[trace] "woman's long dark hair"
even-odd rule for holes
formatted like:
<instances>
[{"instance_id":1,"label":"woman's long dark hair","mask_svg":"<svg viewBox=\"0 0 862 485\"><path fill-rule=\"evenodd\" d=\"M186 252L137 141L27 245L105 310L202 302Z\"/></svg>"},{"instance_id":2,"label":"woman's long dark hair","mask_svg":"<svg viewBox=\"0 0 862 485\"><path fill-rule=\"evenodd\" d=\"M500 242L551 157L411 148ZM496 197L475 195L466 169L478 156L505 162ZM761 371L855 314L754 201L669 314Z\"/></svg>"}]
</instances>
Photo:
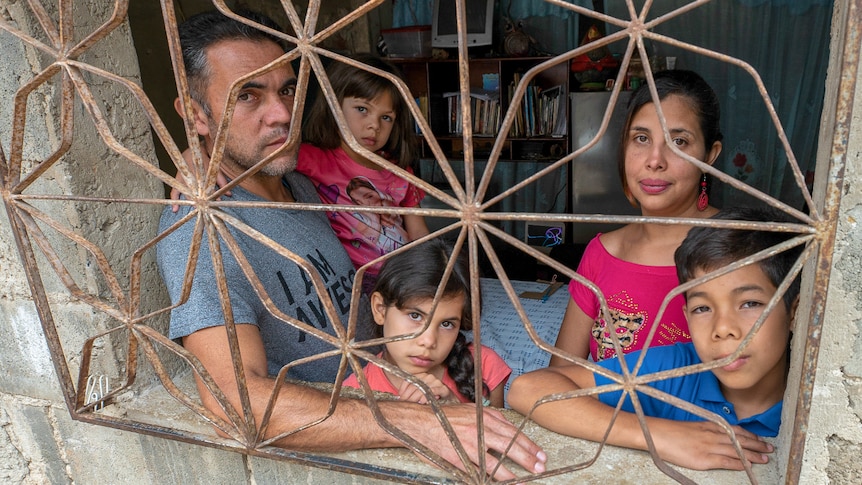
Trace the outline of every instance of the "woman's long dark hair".
<instances>
[{"instance_id":1,"label":"woman's long dark hair","mask_svg":"<svg viewBox=\"0 0 862 485\"><path fill-rule=\"evenodd\" d=\"M460 328L457 338L445 362L449 374L457 386L457 391L472 401L476 402L474 382L475 371L472 353L469 348L464 331L472 330L473 324L472 302L470 288L468 261L464 253L453 254L453 245L439 237L413 247L388 259L384 264L372 291L380 294L385 304L401 309L417 299L432 299L441 281L450 258L455 257L455 263L440 298L449 298L463 295L465 299ZM489 392L487 385L483 382L484 394Z\"/></svg>"}]
</instances>

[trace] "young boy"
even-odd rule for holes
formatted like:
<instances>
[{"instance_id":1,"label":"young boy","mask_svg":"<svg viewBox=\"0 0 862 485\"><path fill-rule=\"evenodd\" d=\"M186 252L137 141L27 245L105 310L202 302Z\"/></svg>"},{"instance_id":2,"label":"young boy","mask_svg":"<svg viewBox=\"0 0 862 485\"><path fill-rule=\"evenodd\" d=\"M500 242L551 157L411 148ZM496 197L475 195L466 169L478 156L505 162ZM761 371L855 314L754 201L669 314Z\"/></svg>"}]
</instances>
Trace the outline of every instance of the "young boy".
<instances>
[{"instance_id":1,"label":"young boy","mask_svg":"<svg viewBox=\"0 0 862 485\"><path fill-rule=\"evenodd\" d=\"M753 463L766 463L773 447L758 436L777 436L786 381L788 343L800 285L797 278L768 315L757 333L736 359L724 366L686 376L649 382L650 386L721 416L732 426L747 459ZM725 358L738 349L803 249L797 247L756 263L748 265L693 287L685 292L685 310L693 342L649 349L638 376ZM538 400L550 395L610 384L615 382L578 364L538 370L521 376L513 382L508 397L510 406L525 415L532 410L531 418L544 427L563 434L596 441L602 441L623 390L552 402L532 408ZM743 469L743 464L726 432L716 424L639 391L637 396L646 416L647 425L659 455L668 462L694 469ZM684 283L794 237L793 233L701 227L692 229L674 255L680 282ZM608 444L646 450L647 444L630 399L628 395L607 439ZM714 219L791 222L782 213L772 210L736 209L720 212ZM621 374L619 359L609 359L597 365ZM625 355L628 370L633 369L641 352Z\"/></svg>"}]
</instances>

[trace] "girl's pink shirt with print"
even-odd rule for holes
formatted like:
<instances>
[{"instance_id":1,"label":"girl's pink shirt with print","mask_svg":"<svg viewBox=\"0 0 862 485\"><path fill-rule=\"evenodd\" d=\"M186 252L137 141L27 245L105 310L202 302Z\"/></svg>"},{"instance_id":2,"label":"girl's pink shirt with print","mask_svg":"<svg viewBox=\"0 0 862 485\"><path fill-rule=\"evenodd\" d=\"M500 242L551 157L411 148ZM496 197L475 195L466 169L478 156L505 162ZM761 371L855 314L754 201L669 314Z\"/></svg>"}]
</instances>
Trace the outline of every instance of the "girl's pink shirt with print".
<instances>
[{"instance_id":1,"label":"girl's pink shirt with print","mask_svg":"<svg viewBox=\"0 0 862 485\"><path fill-rule=\"evenodd\" d=\"M323 203L351 206L358 206L346 191L351 179L360 179L363 184L371 184L382 202L377 205L409 207L416 207L424 197L424 192L407 181L387 170L376 170L365 167L355 162L340 148L327 150L305 143L299 149L297 171L305 175L312 181ZM357 269L368 262L409 242L401 216L353 212L346 210L329 212L329 219L331 225ZM376 275L379 271L380 264L368 269L369 275Z\"/></svg>"}]
</instances>

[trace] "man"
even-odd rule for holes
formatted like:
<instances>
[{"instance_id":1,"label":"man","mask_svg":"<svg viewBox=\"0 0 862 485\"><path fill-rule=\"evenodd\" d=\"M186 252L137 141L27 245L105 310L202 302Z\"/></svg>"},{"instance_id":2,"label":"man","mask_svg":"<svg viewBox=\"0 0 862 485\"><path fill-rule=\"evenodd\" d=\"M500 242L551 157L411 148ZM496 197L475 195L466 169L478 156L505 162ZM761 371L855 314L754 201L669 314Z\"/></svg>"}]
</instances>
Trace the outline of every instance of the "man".
<instances>
[{"instance_id":1,"label":"man","mask_svg":"<svg viewBox=\"0 0 862 485\"><path fill-rule=\"evenodd\" d=\"M314 326L307 333L275 317L271 306L265 307L239 264L221 244L243 370L255 423L260 423L276 381L271 377L287 363L333 349L334 331L305 272L295 264L235 229L231 233L277 310ZM268 164L233 189L231 201L319 202L313 187L302 175L293 172L295 156L275 152L283 146L290 126L296 81L292 68L288 64L246 81L238 91L220 169L232 180L265 157L275 154ZM231 86L236 80L272 62L284 53L276 39L214 11L190 18L179 30L193 104L193 122L211 154ZM321 212L263 208L231 207L222 210L310 262L318 270L344 323L346 319L354 268ZM242 408L216 283L205 235L188 301L172 310L170 338L182 338L183 345L199 360L238 413ZM286 448L322 452L404 445L379 426L364 401L341 398L333 414L318 424L279 440L277 444ZM393 401L379 402L381 411L389 422L451 463L464 468L429 406ZM327 415L330 395L286 381L281 387L265 435L269 437L291 431ZM173 231L157 247L159 266L174 303L181 301L186 262L194 230L194 218ZM485 450L478 450L475 408L471 405L445 406L446 415L474 463L483 452L490 471L498 461ZM496 411L486 410L483 417L486 450L505 451L517 430ZM507 455L528 471L543 472L545 455L532 441L520 434ZM291 367L288 375L305 380L334 381L338 362L334 357ZM174 214L168 207L161 218L160 232L167 230L191 211L187 205ZM200 378L197 385L204 405L219 416L226 415ZM500 480L515 477L502 466L494 476ZM243 14L263 25L271 25L271 21L251 13ZM185 114L178 100L175 105L181 116Z\"/></svg>"}]
</instances>

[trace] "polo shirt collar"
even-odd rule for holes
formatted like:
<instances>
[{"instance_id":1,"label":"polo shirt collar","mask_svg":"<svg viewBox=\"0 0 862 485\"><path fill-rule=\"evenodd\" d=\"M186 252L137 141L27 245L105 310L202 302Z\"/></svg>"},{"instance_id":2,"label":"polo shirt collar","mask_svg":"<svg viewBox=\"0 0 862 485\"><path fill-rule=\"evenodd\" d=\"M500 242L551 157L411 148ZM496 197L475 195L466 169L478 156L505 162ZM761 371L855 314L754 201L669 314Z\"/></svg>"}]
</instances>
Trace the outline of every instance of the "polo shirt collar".
<instances>
[{"instance_id":1,"label":"polo shirt collar","mask_svg":"<svg viewBox=\"0 0 862 485\"><path fill-rule=\"evenodd\" d=\"M710 371L704 371L702 375L701 381L694 404L711 411L726 419L730 425L738 425L759 436L772 437L777 436L781 421L782 401L780 401L762 413L751 416L742 420L738 420L733 404L726 400L720 389L720 384L716 376Z\"/></svg>"}]
</instances>

